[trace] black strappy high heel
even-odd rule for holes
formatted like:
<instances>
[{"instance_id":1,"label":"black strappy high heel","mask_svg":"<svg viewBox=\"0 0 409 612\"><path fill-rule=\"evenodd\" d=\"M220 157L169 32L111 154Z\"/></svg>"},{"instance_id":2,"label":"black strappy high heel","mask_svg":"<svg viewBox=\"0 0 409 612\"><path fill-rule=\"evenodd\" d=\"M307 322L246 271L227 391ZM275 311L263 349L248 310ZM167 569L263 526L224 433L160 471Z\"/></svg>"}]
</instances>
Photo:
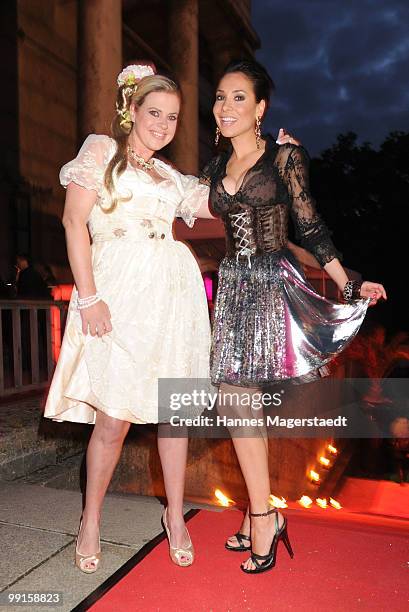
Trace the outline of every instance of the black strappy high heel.
<instances>
[{"instance_id":1,"label":"black strappy high heel","mask_svg":"<svg viewBox=\"0 0 409 612\"><path fill-rule=\"evenodd\" d=\"M250 537L246 535L239 532L237 532L231 537L236 537L237 540L239 544L239 546L233 546L228 543L228 540L225 544L225 548L230 551L234 551L243 552L251 550L251 541ZM249 543L247 546L244 542L244 541L248 541Z\"/></svg>"},{"instance_id":2,"label":"black strappy high heel","mask_svg":"<svg viewBox=\"0 0 409 612\"><path fill-rule=\"evenodd\" d=\"M227 540L225 544L225 548L230 551L245 552L251 550L251 540L250 536L242 533L239 531L236 533ZM228 540L232 537L236 537L238 542L239 546L235 546L231 545ZM249 512L249 508L247 505L245 516L247 516ZM248 541L248 544L244 543Z\"/></svg>"},{"instance_id":3,"label":"black strappy high heel","mask_svg":"<svg viewBox=\"0 0 409 612\"><path fill-rule=\"evenodd\" d=\"M249 517L263 517L275 513L275 531L273 540L271 544L270 550L267 555L260 555L253 552L251 554L251 559L256 569L247 569L241 566L242 571L249 574L255 574L264 572L270 570L275 566L278 543L282 540L291 558L293 558L294 554L288 537L287 528L287 520L284 516L284 521L281 527L279 527L278 510L274 508L264 513L249 513Z\"/></svg>"}]
</instances>

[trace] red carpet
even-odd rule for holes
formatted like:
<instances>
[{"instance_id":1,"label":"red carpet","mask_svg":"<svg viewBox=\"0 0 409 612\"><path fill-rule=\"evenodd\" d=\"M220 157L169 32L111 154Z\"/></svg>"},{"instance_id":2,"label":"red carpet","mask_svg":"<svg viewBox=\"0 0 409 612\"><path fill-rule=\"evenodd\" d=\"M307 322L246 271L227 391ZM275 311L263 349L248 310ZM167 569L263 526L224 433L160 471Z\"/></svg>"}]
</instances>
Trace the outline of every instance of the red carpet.
<instances>
[{"instance_id":1,"label":"red carpet","mask_svg":"<svg viewBox=\"0 0 409 612\"><path fill-rule=\"evenodd\" d=\"M358 478L345 478L341 491L335 496L343 507L347 507L350 511L372 513L409 519L409 484L401 485L396 482Z\"/></svg>"},{"instance_id":2,"label":"red carpet","mask_svg":"<svg viewBox=\"0 0 409 612\"><path fill-rule=\"evenodd\" d=\"M169 561L166 540L160 544L90 608L94 612L122 612L126 611L161 612L234 612L238 611L265 612L276 610L301 610L311 612L324 609L342 612L369 610L401 612L409 610L409 568L408 523L372 517L367 518L329 509L320 513L301 510L287 510L289 536L295 553L295 558L291 560L281 542L278 549L277 568L258 576L246 576L239 568L240 562L246 558L246 553L229 553L223 546L225 538L236 531L241 517L236 511L212 512L203 510L189 521L189 529L196 548L196 561L190 568L179 568Z\"/></svg>"}]
</instances>

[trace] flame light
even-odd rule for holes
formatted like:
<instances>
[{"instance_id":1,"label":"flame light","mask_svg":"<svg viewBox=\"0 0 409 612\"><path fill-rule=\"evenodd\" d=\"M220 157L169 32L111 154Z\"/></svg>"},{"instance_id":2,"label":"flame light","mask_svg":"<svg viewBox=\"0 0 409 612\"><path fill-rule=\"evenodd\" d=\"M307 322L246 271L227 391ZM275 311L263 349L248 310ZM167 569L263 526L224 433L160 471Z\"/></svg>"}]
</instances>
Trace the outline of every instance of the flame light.
<instances>
[{"instance_id":1,"label":"flame light","mask_svg":"<svg viewBox=\"0 0 409 612\"><path fill-rule=\"evenodd\" d=\"M317 498L316 501L317 505L324 509L327 508L327 502L326 498Z\"/></svg>"},{"instance_id":2,"label":"flame light","mask_svg":"<svg viewBox=\"0 0 409 612\"><path fill-rule=\"evenodd\" d=\"M214 494L218 501L220 505L224 507L228 507L235 504L234 500L229 499L220 489L215 489Z\"/></svg>"},{"instance_id":3,"label":"flame light","mask_svg":"<svg viewBox=\"0 0 409 612\"><path fill-rule=\"evenodd\" d=\"M322 466L328 468L330 464L330 463L329 459L323 456L320 456L319 461Z\"/></svg>"},{"instance_id":4,"label":"flame light","mask_svg":"<svg viewBox=\"0 0 409 612\"><path fill-rule=\"evenodd\" d=\"M270 504L275 507L278 508L286 508L289 506L288 505L283 497L280 498L276 496L271 494L270 497Z\"/></svg>"},{"instance_id":5,"label":"flame light","mask_svg":"<svg viewBox=\"0 0 409 612\"><path fill-rule=\"evenodd\" d=\"M318 473L311 469L309 473L309 475L310 479L313 483L318 484L320 480L320 477Z\"/></svg>"},{"instance_id":6,"label":"flame light","mask_svg":"<svg viewBox=\"0 0 409 612\"><path fill-rule=\"evenodd\" d=\"M331 454L336 455L338 454L338 452L337 448L336 448L330 444L328 444L327 447L327 449Z\"/></svg>"},{"instance_id":7,"label":"flame light","mask_svg":"<svg viewBox=\"0 0 409 612\"><path fill-rule=\"evenodd\" d=\"M298 501L298 503L302 506L306 508L310 508L312 506L313 502L311 498L306 495L303 495Z\"/></svg>"},{"instance_id":8,"label":"flame light","mask_svg":"<svg viewBox=\"0 0 409 612\"><path fill-rule=\"evenodd\" d=\"M341 504L337 501L334 499L330 497L330 505L336 509L338 510L342 508Z\"/></svg>"}]
</instances>

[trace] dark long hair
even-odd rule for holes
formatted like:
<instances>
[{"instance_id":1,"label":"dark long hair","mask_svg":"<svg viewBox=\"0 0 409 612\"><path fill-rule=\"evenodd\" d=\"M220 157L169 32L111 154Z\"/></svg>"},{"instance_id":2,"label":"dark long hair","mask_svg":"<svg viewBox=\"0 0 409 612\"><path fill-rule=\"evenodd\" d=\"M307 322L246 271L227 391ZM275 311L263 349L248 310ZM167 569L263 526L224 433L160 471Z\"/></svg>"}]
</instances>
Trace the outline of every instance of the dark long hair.
<instances>
[{"instance_id":1,"label":"dark long hair","mask_svg":"<svg viewBox=\"0 0 409 612\"><path fill-rule=\"evenodd\" d=\"M274 83L267 71L260 63L255 60L243 59L235 59L230 61L223 71L221 78L227 74L239 72L243 74L251 81L256 99L257 103L264 99L266 103L266 109L268 108L271 96L275 89Z\"/></svg>"}]
</instances>

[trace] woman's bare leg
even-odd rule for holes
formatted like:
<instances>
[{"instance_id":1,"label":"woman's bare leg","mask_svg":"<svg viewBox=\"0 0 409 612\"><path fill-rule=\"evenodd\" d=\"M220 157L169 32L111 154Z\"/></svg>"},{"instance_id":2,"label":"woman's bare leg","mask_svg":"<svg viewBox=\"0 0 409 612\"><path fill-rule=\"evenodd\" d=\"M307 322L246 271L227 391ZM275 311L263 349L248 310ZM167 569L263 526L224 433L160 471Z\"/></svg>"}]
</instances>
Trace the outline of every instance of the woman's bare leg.
<instances>
[{"instance_id":1,"label":"woman's bare leg","mask_svg":"<svg viewBox=\"0 0 409 612\"><path fill-rule=\"evenodd\" d=\"M268 441L264 425L260 428L252 428L252 430L244 431L239 428L231 431L233 443L247 488L250 502L250 512L255 513L263 513L270 509L269 503L270 487L268 460ZM263 555L269 552L274 533L275 516L272 514L266 517L254 518L251 522L251 540L253 552ZM223 397L235 390L240 400L246 393L254 394L256 390L235 387L223 384L220 389ZM230 406L230 416L246 416L246 407L242 405ZM243 564L246 569L253 569L255 564L249 559ZM279 526L283 524L283 517L279 513ZM249 410L247 416L255 416Z\"/></svg>"},{"instance_id":2,"label":"woman's bare leg","mask_svg":"<svg viewBox=\"0 0 409 612\"><path fill-rule=\"evenodd\" d=\"M250 537L250 526L249 507L247 506L241 525L239 529L239 533ZM229 545L233 547L240 547L239 543L235 535L229 537L228 540ZM263 436L264 443L266 448L267 460L268 462L268 440L267 436Z\"/></svg>"},{"instance_id":3,"label":"woman's bare leg","mask_svg":"<svg viewBox=\"0 0 409 612\"><path fill-rule=\"evenodd\" d=\"M165 424L158 425L158 448L161 461L167 500L167 514L168 524L171 534L171 542L172 546L184 548L189 545L183 514L183 505L185 485L185 477L187 460L188 442L187 430L184 431L185 435L182 437L172 437L172 426ZM181 432L178 427L179 434Z\"/></svg>"},{"instance_id":4,"label":"woman's bare leg","mask_svg":"<svg viewBox=\"0 0 409 612\"><path fill-rule=\"evenodd\" d=\"M130 423L109 416L97 410L95 425L88 446L86 458L87 474L86 494L85 505L82 516L82 526L78 541L78 550L85 556L94 554L98 549L99 526L102 506L105 494L120 456L124 440L130 427Z\"/></svg>"},{"instance_id":5,"label":"woman's bare leg","mask_svg":"<svg viewBox=\"0 0 409 612\"><path fill-rule=\"evenodd\" d=\"M261 391L257 388L246 388L229 385L225 383L220 386L220 393L223 400L223 405L218 405L218 412L228 417L251 418L259 418L263 417L263 410L254 411L248 405L244 405L243 399L245 394L252 397ZM235 435L262 438L265 444L267 455L268 453L268 444L267 431L265 426L250 427L246 432L243 428L230 428L230 433L233 439ZM249 508L247 506L239 532L244 535L250 536L250 520L248 512ZM234 535L228 538L229 545L233 547L239 547L239 543Z\"/></svg>"}]
</instances>

